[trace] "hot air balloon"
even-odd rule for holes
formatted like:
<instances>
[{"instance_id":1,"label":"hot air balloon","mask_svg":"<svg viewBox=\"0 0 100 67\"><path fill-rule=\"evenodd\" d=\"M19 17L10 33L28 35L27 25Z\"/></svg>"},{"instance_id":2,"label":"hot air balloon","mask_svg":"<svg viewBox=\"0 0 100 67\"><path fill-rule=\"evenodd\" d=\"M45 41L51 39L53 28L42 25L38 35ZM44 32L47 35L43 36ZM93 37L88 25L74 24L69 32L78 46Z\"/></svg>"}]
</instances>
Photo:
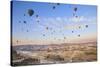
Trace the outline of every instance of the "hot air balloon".
<instances>
[{"instance_id":1,"label":"hot air balloon","mask_svg":"<svg viewBox=\"0 0 100 67\"><path fill-rule=\"evenodd\" d=\"M36 15L36 19L37 18L40 16Z\"/></svg>"},{"instance_id":2,"label":"hot air balloon","mask_svg":"<svg viewBox=\"0 0 100 67\"><path fill-rule=\"evenodd\" d=\"M77 18L78 18L78 16L74 16Z\"/></svg>"},{"instance_id":3,"label":"hot air balloon","mask_svg":"<svg viewBox=\"0 0 100 67\"><path fill-rule=\"evenodd\" d=\"M74 9L75 13L77 11L77 7L75 7Z\"/></svg>"},{"instance_id":4,"label":"hot air balloon","mask_svg":"<svg viewBox=\"0 0 100 67\"><path fill-rule=\"evenodd\" d=\"M63 38L66 39L66 37Z\"/></svg>"},{"instance_id":5,"label":"hot air balloon","mask_svg":"<svg viewBox=\"0 0 100 67\"><path fill-rule=\"evenodd\" d=\"M31 16L34 14L34 10L30 9L28 9L28 15Z\"/></svg>"},{"instance_id":6,"label":"hot air balloon","mask_svg":"<svg viewBox=\"0 0 100 67\"><path fill-rule=\"evenodd\" d=\"M79 30L81 27L82 26L79 26Z\"/></svg>"},{"instance_id":7,"label":"hot air balloon","mask_svg":"<svg viewBox=\"0 0 100 67\"><path fill-rule=\"evenodd\" d=\"M26 31L29 32L29 30Z\"/></svg>"},{"instance_id":8,"label":"hot air balloon","mask_svg":"<svg viewBox=\"0 0 100 67\"><path fill-rule=\"evenodd\" d=\"M53 6L53 10L54 9L57 7Z\"/></svg>"},{"instance_id":9,"label":"hot air balloon","mask_svg":"<svg viewBox=\"0 0 100 67\"><path fill-rule=\"evenodd\" d=\"M77 16L76 15L77 7L75 7L74 10L73 16L77 18L79 17Z\"/></svg>"},{"instance_id":10,"label":"hot air balloon","mask_svg":"<svg viewBox=\"0 0 100 67\"><path fill-rule=\"evenodd\" d=\"M25 17L25 14L24 15Z\"/></svg>"},{"instance_id":11,"label":"hot air balloon","mask_svg":"<svg viewBox=\"0 0 100 67\"><path fill-rule=\"evenodd\" d=\"M24 25L25 24L28 22L24 21Z\"/></svg>"},{"instance_id":12,"label":"hot air balloon","mask_svg":"<svg viewBox=\"0 0 100 67\"><path fill-rule=\"evenodd\" d=\"M42 35L45 36L45 34Z\"/></svg>"},{"instance_id":13,"label":"hot air balloon","mask_svg":"<svg viewBox=\"0 0 100 67\"><path fill-rule=\"evenodd\" d=\"M60 3L57 3L57 5L60 5Z\"/></svg>"},{"instance_id":14,"label":"hot air balloon","mask_svg":"<svg viewBox=\"0 0 100 67\"><path fill-rule=\"evenodd\" d=\"M74 33L74 31L71 32Z\"/></svg>"},{"instance_id":15,"label":"hot air balloon","mask_svg":"<svg viewBox=\"0 0 100 67\"><path fill-rule=\"evenodd\" d=\"M77 36L80 37L80 34Z\"/></svg>"},{"instance_id":16,"label":"hot air balloon","mask_svg":"<svg viewBox=\"0 0 100 67\"><path fill-rule=\"evenodd\" d=\"M52 31L55 32L55 31L56 30Z\"/></svg>"},{"instance_id":17,"label":"hot air balloon","mask_svg":"<svg viewBox=\"0 0 100 67\"><path fill-rule=\"evenodd\" d=\"M21 21L18 22L21 23Z\"/></svg>"},{"instance_id":18,"label":"hot air balloon","mask_svg":"<svg viewBox=\"0 0 100 67\"><path fill-rule=\"evenodd\" d=\"M16 42L18 43L20 41L17 40Z\"/></svg>"},{"instance_id":19,"label":"hot air balloon","mask_svg":"<svg viewBox=\"0 0 100 67\"><path fill-rule=\"evenodd\" d=\"M88 25L85 25L86 28L88 28Z\"/></svg>"},{"instance_id":20,"label":"hot air balloon","mask_svg":"<svg viewBox=\"0 0 100 67\"><path fill-rule=\"evenodd\" d=\"M48 30L48 27L45 28Z\"/></svg>"},{"instance_id":21,"label":"hot air balloon","mask_svg":"<svg viewBox=\"0 0 100 67\"><path fill-rule=\"evenodd\" d=\"M38 23L41 21L37 20Z\"/></svg>"}]
</instances>

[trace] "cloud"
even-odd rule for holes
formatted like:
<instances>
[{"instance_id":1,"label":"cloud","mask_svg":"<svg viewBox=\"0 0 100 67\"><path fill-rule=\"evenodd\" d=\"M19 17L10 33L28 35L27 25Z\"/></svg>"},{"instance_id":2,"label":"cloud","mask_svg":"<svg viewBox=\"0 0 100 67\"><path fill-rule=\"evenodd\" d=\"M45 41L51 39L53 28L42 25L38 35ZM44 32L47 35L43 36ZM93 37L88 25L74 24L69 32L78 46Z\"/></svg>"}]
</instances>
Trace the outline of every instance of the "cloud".
<instances>
[{"instance_id":1,"label":"cloud","mask_svg":"<svg viewBox=\"0 0 100 67\"><path fill-rule=\"evenodd\" d=\"M86 18L82 16L80 17L75 18L77 17L75 17L69 18L69 21L72 22L81 22L86 20Z\"/></svg>"},{"instance_id":2,"label":"cloud","mask_svg":"<svg viewBox=\"0 0 100 67\"><path fill-rule=\"evenodd\" d=\"M81 16L76 18L76 17L54 17L54 18L53 17L48 17L48 18L41 18L42 21L44 21L44 22L58 23L59 24L59 23L71 22L71 23L74 23L74 22L86 22L86 23L92 23L95 22L96 23L97 22L97 17L85 17L85 16ZM58 22L60 22L58 23Z\"/></svg>"},{"instance_id":3,"label":"cloud","mask_svg":"<svg viewBox=\"0 0 100 67\"><path fill-rule=\"evenodd\" d=\"M89 17L82 16L78 17L77 18L75 17L48 17L44 18L46 17L38 19L41 21L44 26L55 27L53 28L62 29L78 29L79 26L84 27L85 27L86 24L96 24L97 22L97 18L95 17Z\"/></svg>"}]
</instances>

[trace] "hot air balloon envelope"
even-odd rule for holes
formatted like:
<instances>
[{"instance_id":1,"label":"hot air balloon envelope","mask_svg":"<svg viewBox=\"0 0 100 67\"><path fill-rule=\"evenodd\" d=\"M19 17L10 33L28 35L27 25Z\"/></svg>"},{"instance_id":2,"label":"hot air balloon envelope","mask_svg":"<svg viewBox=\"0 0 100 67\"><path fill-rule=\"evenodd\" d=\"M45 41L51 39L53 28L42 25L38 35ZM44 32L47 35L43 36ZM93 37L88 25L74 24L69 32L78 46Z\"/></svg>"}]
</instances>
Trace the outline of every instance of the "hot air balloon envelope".
<instances>
[{"instance_id":1,"label":"hot air balloon envelope","mask_svg":"<svg viewBox=\"0 0 100 67\"><path fill-rule=\"evenodd\" d=\"M31 16L34 14L34 10L30 9L28 9L28 15Z\"/></svg>"}]
</instances>

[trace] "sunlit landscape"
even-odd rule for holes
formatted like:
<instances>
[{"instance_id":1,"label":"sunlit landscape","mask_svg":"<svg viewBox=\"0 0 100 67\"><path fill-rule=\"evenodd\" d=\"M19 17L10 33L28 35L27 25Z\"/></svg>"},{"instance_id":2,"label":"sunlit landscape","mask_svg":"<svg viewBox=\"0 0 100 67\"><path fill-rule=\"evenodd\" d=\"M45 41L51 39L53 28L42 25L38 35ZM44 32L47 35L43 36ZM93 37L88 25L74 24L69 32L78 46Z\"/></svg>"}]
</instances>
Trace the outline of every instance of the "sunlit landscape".
<instances>
[{"instance_id":1,"label":"sunlit landscape","mask_svg":"<svg viewBox=\"0 0 100 67\"><path fill-rule=\"evenodd\" d=\"M13 1L12 3L11 1L12 11L11 9L12 15L12 33L11 56L11 65L15 66L28 65L34 65L49 64L66 63L81 62L85 62L96 61L97 59L97 7L94 5L77 5L71 4L53 3L34 2L15 1Z\"/></svg>"}]
</instances>

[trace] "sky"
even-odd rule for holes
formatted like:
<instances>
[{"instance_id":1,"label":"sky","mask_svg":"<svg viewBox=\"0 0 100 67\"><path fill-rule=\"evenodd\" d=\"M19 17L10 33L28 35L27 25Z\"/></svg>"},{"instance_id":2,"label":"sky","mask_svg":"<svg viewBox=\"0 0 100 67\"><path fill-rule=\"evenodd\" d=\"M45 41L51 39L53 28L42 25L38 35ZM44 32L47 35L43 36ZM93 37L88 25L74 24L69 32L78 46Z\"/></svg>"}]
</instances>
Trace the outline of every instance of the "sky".
<instances>
[{"instance_id":1,"label":"sky","mask_svg":"<svg viewBox=\"0 0 100 67\"><path fill-rule=\"evenodd\" d=\"M13 41L12 39L13 45L26 45L30 44L37 45L35 44L40 45L56 44L67 43L73 43L90 42L95 42L97 38L97 7L94 5L82 5L66 4L62 4L52 3L34 2L17 1L13 1L12 6L12 35ZM34 12L33 13L31 17L28 12L30 9ZM73 10L76 8L77 8L77 10ZM39 15L38 16L38 17L35 16ZM85 26L87 25L88 27Z\"/></svg>"}]
</instances>

